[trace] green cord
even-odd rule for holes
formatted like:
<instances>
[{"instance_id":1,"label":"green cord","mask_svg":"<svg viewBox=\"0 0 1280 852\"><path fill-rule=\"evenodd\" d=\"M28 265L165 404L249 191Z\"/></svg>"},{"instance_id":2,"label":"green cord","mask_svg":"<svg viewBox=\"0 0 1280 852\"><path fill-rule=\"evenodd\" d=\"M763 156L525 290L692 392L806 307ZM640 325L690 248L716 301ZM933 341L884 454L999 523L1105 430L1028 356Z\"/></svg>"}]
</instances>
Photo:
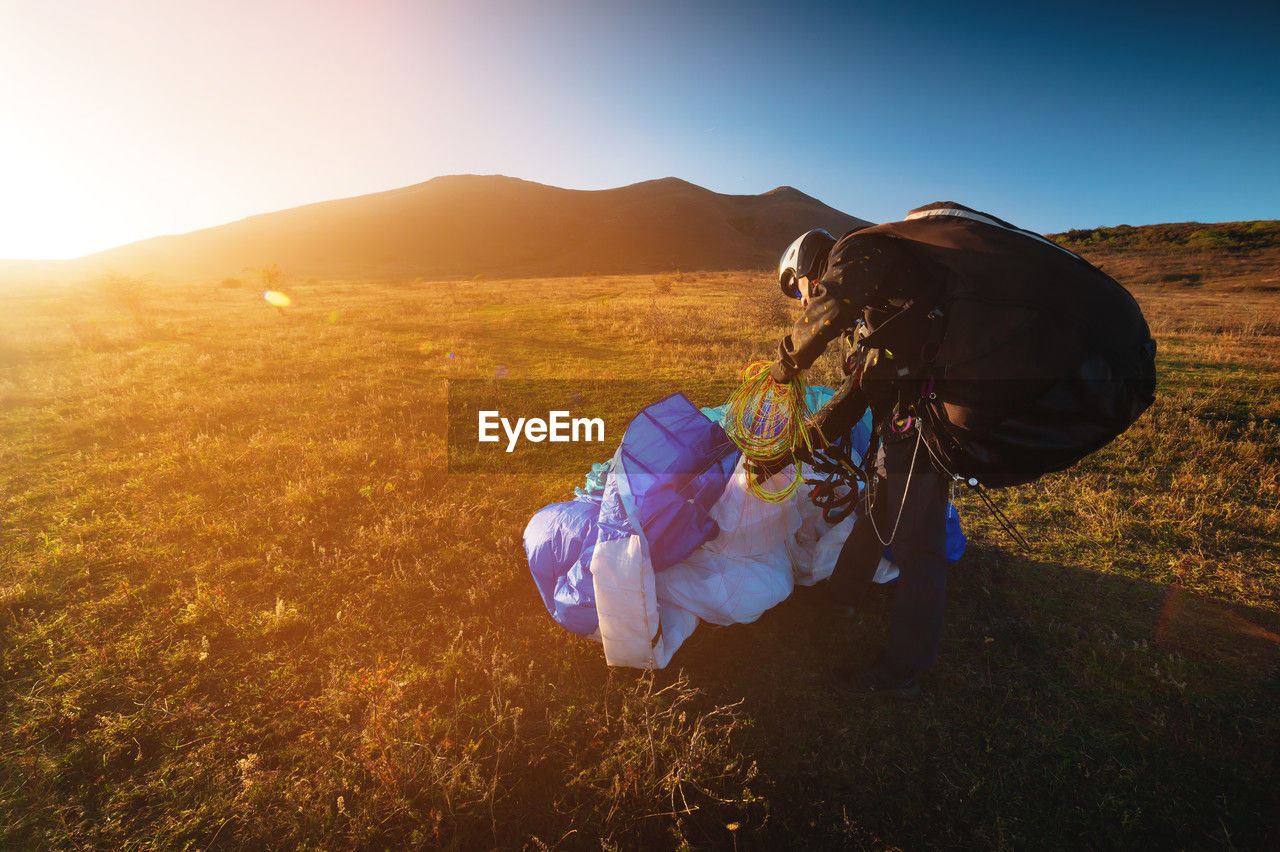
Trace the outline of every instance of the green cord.
<instances>
[{"instance_id":1,"label":"green cord","mask_svg":"<svg viewBox=\"0 0 1280 852\"><path fill-rule=\"evenodd\" d=\"M801 481L795 448L801 444L810 452L813 447L805 424L807 416L807 386L802 376L796 376L790 383L780 384L772 378L770 371L773 361L763 360L746 365L742 371L742 383L729 397L725 430L746 459L762 467L778 466L781 462L796 465L797 473L786 487L779 491L769 491L751 475L746 476L748 491L757 498L770 503L782 503L795 492Z\"/></svg>"}]
</instances>

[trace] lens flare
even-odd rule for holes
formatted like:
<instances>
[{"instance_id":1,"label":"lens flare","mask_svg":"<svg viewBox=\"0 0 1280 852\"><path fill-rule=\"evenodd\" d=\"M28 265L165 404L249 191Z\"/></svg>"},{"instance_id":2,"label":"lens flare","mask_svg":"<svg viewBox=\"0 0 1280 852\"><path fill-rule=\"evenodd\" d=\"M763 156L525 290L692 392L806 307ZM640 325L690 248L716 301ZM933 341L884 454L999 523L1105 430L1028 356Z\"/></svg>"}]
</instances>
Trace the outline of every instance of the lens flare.
<instances>
[{"instance_id":1,"label":"lens flare","mask_svg":"<svg viewBox=\"0 0 1280 852\"><path fill-rule=\"evenodd\" d=\"M291 299L285 294L279 291L271 290L263 292L263 297L266 302L271 305L280 308L291 306Z\"/></svg>"}]
</instances>

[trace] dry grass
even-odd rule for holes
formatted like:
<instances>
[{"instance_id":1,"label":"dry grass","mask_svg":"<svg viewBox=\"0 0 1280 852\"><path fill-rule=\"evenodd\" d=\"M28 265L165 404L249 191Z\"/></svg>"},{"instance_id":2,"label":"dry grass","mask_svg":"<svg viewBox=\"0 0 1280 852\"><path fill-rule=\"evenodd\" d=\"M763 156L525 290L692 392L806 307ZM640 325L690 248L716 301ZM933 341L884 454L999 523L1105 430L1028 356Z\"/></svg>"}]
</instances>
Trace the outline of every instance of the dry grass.
<instances>
[{"instance_id":1,"label":"dry grass","mask_svg":"<svg viewBox=\"0 0 1280 852\"><path fill-rule=\"evenodd\" d=\"M1128 434L1072 471L999 496L1037 549L1018 554L968 499L961 502L973 548L954 571L942 661L923 701L909 707L862 706L834 693L825 678L832 664L873 652L885 613L845 622L826 608L821 587L802 591L752 625L700 630L663 673L607 671L598 646L564 633L546 617L527 575L519 534L537 507L568 497L579 475L449 476L445 469L445 379L490 377L500 365L514 378L643 379L668 390L733 376L746 361L768 356L790 319L766 272L468 282L296 283L287 312L267 307L254 287L138 284L7 293L0 317L0 847L287 848L890 845L1044 846L1072 836L1093 845L1261 845L1276 841L1280 679L1280 296L1146 285L1135 288L1160 341L1160 401Z\"/></svg>"}]
</instances>

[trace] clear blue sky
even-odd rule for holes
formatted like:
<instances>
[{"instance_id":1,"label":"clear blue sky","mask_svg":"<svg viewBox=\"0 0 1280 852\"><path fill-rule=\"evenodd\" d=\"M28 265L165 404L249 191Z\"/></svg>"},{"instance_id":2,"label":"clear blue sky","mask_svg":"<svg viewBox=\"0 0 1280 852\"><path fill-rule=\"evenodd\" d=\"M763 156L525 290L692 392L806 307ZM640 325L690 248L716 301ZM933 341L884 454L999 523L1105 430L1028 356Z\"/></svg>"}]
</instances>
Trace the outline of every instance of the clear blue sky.
<instances>
[{"instance_id":1,"label":"clear blue sky","mask_svg":"<svg viewBox=\"0 0 1280 852\"><path fill-rule=\"evenodd\" d=\"M787 183L853 215L883 222L929 200L956 200L1043 232L1106 224L1280 217L1280 5L1263 3L1143 4L705 2L585 0L283 0L187 0L82 0L71 14L61 5L0 0L0 105L8 138L0 145L0 257L67 257L154 235L191 230L265 211L407 185L441 174L498 173L565 187L599 190L672 174L719 192L753 194Z\"/></svg>"}]
</instances>

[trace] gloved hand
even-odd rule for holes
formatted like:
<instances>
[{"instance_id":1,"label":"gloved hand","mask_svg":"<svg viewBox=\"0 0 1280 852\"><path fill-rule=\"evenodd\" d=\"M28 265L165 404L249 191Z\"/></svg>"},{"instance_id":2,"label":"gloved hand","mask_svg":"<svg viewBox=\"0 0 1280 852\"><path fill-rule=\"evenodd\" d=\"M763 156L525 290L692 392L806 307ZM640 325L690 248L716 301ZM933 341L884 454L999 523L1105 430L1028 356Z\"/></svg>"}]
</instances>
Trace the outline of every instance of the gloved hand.
<instances>
[{"instance_id":1,"label":"gloved hand","mask_svg":"<svg viewBox=\"0 0 1280 852\"><path fill-rule=\"evenodd\" d=\"M854 388L860 387L866 359L865 354L859 351L856 351L847 356L842 366L843 372L846 377L851 377Z\"/></svg>"},{"instance_id":2,"label":"gloved hand","mask_svg":"<svg viewBox=\"0 0 1280 852\"><path fill-rule=\"evenodd\" d=\"M773 362L770 368L770 375L773 380L780 384L789 384L798 373L785 365L780 359Z\"/></svg>"}]
</instances>

